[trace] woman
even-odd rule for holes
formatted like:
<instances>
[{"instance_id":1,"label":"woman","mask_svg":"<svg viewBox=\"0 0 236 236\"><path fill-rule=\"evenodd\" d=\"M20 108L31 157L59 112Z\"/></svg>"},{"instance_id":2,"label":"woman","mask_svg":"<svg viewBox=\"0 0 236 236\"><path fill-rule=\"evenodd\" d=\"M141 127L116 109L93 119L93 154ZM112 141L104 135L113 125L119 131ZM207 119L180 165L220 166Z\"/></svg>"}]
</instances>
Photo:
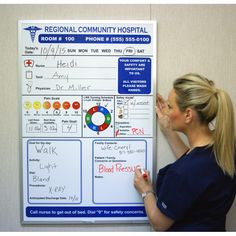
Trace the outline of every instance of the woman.
<instances>
[{"instance_id":1,"label":"woman","mask_svg":"<svg viewBox=\"0 0 236 236\"><path fill-rule=\"evenodd\" d=\"M235 131L233 106L229 96L226 92L220 89L216 89L213 82L197 74L187 74L174 81L173 88L169 94L167 104L158 94L157 101L156 111L161 129L168 141L177 159L174 163L168 165L159 171L157 178L156 189L155 194L148 175L148 181L144 179L140 170L135 170L134 185L138 192L142 194L147 215L151 224L155 230L162 231L225 231L225 223L226 215L232 205L236 192L236 186L235 163L236 156L235 145ZM189 144L188 148L175 131L183 132L187 137ZM209 127L214 120L214 129Z\"/></svg>"}]
</instances>

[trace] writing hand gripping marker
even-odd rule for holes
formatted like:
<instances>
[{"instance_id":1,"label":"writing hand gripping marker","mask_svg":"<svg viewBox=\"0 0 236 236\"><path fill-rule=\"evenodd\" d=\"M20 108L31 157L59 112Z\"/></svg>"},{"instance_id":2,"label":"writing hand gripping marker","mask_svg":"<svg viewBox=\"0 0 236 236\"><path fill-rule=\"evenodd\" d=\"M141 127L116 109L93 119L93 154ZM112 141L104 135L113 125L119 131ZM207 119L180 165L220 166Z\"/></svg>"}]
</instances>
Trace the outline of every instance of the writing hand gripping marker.
<instances>
[{"instance_id":1,"label":"writing hand gripping marker","mask_svg":"<svg viewBox=\"0 0 236 236\"><path fill-rule=\"evenodd\" d=\"M142 175L145 180L148 180L148 175L143 169L139 168L137 169L140 169Z\"/></svg>"}]
</instances>

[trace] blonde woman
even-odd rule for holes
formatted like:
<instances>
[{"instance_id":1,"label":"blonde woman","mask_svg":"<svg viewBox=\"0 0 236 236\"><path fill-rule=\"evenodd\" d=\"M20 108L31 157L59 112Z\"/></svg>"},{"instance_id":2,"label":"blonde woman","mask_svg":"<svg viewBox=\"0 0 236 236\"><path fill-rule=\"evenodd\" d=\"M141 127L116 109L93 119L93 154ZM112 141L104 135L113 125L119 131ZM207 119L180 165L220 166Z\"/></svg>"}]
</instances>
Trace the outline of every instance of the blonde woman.
<instances>
[{"instance_id":1,"label":"blonde woman","mask_svg":"<svg viewBox=\"0 0 236 236\"><path fill-rule=\"evenodd\" d=\"M232 102L230 98L226 92L215 87L213 82L204 77L197 74L187 74L175 80L166 103L158 94L156 110L160 127L171 147L177 159L174 163L168 165L159 171L157 178L156 189L154 192L149 176L147 181L143 178L140 170L135 170L134 185L139 193L143 196L146 212L150 222L154 229L160 231L225 231L225 223L226 215L230 208L234 200L236 192L236 180L235 167L236 151L234 114ZM181 132L185 134L189 143L189 147L185 145L178 135L175 131Z\"/></svg>"}]
</instances>

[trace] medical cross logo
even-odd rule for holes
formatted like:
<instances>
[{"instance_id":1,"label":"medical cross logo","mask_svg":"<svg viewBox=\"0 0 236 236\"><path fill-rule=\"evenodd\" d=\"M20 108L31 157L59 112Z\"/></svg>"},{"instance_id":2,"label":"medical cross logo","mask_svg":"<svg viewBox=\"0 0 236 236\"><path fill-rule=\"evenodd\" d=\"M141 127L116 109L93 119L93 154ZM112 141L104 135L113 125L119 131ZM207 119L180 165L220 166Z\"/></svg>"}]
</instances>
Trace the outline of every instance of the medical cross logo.
<instances>
[{"instance_id":1,"label":"medical cross logo","mask_svg":"<svg viewBox=\"0 0 236 236\"><path fill-rule=\"evenodd\" d=\"M37 30L38 31L43 29L36 26L31 26L23 29L29 31L32 43L33 41L34 43L34 41L36 34Z\"/></svg>"},{"instance_id":2,"label":"medical cross logo","mask_svg":"<svg viewBox=\"0 0 236 236\"><path fill-rule=\"evenodd\" d=\"M24 66L27 67L33 67L34 64L34 60L29 59L25 59L27 60L24 60Z\"/></svg>"}]
</instances>

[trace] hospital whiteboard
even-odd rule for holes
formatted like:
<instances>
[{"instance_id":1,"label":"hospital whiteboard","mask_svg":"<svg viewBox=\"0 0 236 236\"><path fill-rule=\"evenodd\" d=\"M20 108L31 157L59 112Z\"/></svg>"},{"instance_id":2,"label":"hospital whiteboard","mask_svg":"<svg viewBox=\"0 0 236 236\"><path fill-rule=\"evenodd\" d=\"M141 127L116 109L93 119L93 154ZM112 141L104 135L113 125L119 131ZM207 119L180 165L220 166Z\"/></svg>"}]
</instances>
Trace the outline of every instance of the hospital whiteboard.
<instances>
[{"instance_id":1,"label":"hospital whiteboard","mask_svg":"<svg viewBox=\"0 0 236 236\"><path fill-rule=\"evenodd\" d=\"M143 223L148 221L142 199L133 186L133 178L135 169L139 167L149 170L153 179L155 171L156 121L154 112L156 88L156 21L43 21L21 20L18 26L19 34L19 65L21 121L22 198L22 223L99 223L126 222Z\"/></svg>"}]
</instances>

